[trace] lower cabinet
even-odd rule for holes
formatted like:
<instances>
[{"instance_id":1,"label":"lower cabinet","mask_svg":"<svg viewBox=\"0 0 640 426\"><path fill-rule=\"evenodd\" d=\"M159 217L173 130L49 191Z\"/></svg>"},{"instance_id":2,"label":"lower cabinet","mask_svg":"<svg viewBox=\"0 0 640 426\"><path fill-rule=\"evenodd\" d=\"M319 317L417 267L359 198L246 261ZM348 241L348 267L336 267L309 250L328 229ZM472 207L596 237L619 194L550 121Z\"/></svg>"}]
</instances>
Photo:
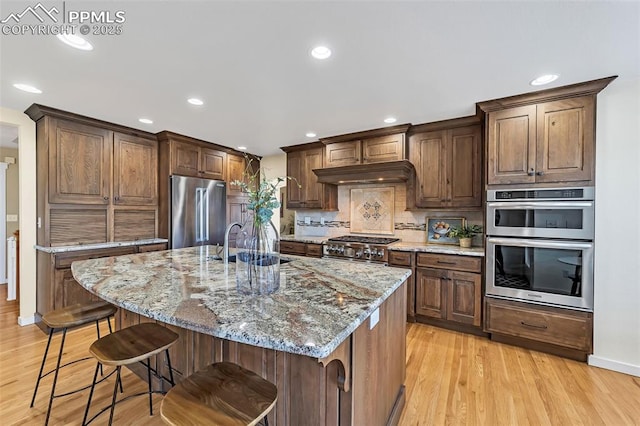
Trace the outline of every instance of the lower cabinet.
<instances>
[{"instance_id":1,"label":"lower cabinet","mask_svg":"<svg viewBox=\"0 0 640 426\"><path fill-rule=\"evenodd\" d=\"M481 323L482 278L481 271L482 258L465 256L422 253L417 253L416 258L416 304L415 309L416 315L447 321L453 323L480 327Z\"/></svg>"},{"instance_id":2,"label":"lower cabinet","mask_svg":"<svg viewBox=\"0 0 640 426\"><path fill-rule=\"evenodd\" d=\"M485 301L485 331L491 333L492 339L553 353L584 361L592 351L593 313L499 299L487 297Z\"/></svg>"},{"instance_id":3,"label":"lower cabinet","mask_svg":"<svg viewBox=\"0 0 640 426\"><path fill-rule=\"evenodd\" d=\"M312 257L322 257L322 244L312 243L299 242L295 241L284 241L280 240L280 254L287 254L303 256Z\"/></svg>"},{"instance_id":4,"label":"lower cabinet","mask_svg":"<svg viewBox=\"0 0 640 426\"><path fill-rule=\"evenodd\" d=\"M401 267L412 270L412 274L407 281L407 320L411 322L415 322L416 306L416 279L415 256L414 252L398 251L389 250L389 266Z\"/></svg>"}]
</instances>

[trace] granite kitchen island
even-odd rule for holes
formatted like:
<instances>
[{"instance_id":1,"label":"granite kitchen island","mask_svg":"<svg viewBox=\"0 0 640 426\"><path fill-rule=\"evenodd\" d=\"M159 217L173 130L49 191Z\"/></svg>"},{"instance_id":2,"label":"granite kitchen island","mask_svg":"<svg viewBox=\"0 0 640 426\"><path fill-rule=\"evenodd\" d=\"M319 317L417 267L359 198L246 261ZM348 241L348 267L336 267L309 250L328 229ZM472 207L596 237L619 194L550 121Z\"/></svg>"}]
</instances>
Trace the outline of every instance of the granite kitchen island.
<instances>
[{"instance_id":1,"label":"granite kitchen island","mask_svg":"<svg viewBox=\"0 0 640 426\"><path fill-rule=\"evenodd\" d=\"M181 339L171 348L172 366L178 380L216 361L232 361L254 371L275 384L278 389L278 402L268 419L278 425L374 425L397 424L404 402L406 294L405 283L411 271L362 263L289 256L291 262L281 265L281 288L270 296L248 296L236 292L235 264L213 259L214 247L198 247L79 261L72 264L73 276L84 288L121 308L115 322L118 328L144 321L156 321L179 333ZM159 371L167 373L164 359L160 356L157 361Z\"/></svg>"}]
</instances>

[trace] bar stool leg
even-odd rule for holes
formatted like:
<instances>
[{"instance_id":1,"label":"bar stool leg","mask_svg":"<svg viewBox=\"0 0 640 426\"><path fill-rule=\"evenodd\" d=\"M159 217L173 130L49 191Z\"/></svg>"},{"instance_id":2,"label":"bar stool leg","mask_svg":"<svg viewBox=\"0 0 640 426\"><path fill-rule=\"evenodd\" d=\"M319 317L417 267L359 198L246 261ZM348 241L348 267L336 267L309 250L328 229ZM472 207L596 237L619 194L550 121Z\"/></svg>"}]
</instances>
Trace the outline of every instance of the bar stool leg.
<instances>
[{"instance_id":1,"label":"bar stool leg","mask_svg":"<svg viewBox=\"0 0 640 426\"><path fill-rule=\"evenodd\" d=\"M45 426L48 425L48 421L50 417L51 407L52 409L52 403L54 398L56 385L59 372L60 364L63 352L64 344L66 336L67 329L66 326L63 330L62 338L61 340L59 354L54 375L53 383L49 401L47 413L45 421Z\"/></svg>"},{"instance_id":2,"label":"bar stool leg","mask_svg":"<svg viewBox=\"0 0 640 426\"><path fill-rule=\"evenodd\" d=\"M99 340L101 336L100 335L99 320L96 320L96 321L97 339ZM102 365L100 365L100 375L103 376L104 374Z\"/></svg>"},{"instance_id":3,"label":"bar stool leg","mask_svg":"<svg viewBox=\"0 0 640 426\"><path fill-rule=\"evenodd\" d=\"M42 374L46 360L48 352L52 338L54 330L53 328L50 328L49 333L48 341L46 347L43 357L42 362L38 376L38 377L31 402L30 407L31 408L33 408L40 381L42 377Z\"/></svg>"},{"instance_id":4,"label":"bar stool leg","mask_svg":"<svg viewBox=\"0 0 640 426\"><path fill-rule=\"evenodd\" d=\"M150 363L150 359L148 358L146 359L146 363L148 374L148 378L149 398L149 402L150 416L153 416L153 412L152 393L151 374Z\"/></svg>"},{"instance_id":5,"label":"bar stool leg","mask_svg":"<svg viewBox=\"0 0 640 426\"><path fill-rule=\"evenodd\" d=\"M96 367L92 383L90 390L89 396L82 423L82 426L86 425L87 423L86 422L88 415L89 410L95 386L98 373L100 366L100 365L99 361L96 365Z\"/></svg>"},{"instance_id":6,"label":"bar stool leg","mask_svg":"<svg viewBox=\"0 0 640 426\"><path fill-rule=\"evenodd\" d=\"M168 366L170 377L170 381L172 386L175 386L174 378L171 365L169 351L167 348L165 351L165 355Z\"/></svg>"},{"instance_id":7,"label":"bar stool leg","mask_svg":"<svg viewBox=\"0 0 640 426\"><path fill-rule=\"evenodd\" d=\"M264 424L265 426L269 426L269 424L267 416L265 416L264 419Z\"/></svg>"},{"instance_id":8,"label":"bar stool leg","mask_svg":"<svg viewBox=\"0 0 640 426\"><path fill-rule=\"evenodd\" d=\"M118 383L120 380L121 367L119 364L116 369L117 369L117 379L115 384L114 385L114 389L113 393L111 409L110 411L109 426L111 426L113 418L116 401L118 387Z\"/></svg>"}]
</instances>

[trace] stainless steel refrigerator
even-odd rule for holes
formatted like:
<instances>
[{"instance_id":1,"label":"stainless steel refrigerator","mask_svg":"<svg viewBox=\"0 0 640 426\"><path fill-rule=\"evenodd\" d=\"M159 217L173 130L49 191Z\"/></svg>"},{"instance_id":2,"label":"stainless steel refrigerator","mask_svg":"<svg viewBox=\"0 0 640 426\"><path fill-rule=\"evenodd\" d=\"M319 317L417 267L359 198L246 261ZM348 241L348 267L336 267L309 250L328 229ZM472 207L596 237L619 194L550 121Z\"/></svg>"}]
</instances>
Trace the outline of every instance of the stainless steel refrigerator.
<instances>
[{"instance_id":1,"label":"stainless steel refrigerator","mask_svg":"<svg viewBox=\"0 0 640 426\"><path fill-rule=\"evenodd\" d=\"M222 246L224 242L224 235L226 224L226 185L225 181L178 176L171 176L171 203L170 222L171 248L177 248L218 244Z\"/></svg>"}]
</instances>

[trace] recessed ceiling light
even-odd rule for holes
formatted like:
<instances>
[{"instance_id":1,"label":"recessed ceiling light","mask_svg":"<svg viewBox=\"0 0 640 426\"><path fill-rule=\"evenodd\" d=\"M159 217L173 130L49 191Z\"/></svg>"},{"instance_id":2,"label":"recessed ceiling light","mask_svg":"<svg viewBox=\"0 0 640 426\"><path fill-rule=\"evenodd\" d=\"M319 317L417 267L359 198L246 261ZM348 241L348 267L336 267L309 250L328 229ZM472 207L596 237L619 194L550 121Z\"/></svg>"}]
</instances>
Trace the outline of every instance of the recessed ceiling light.
<instances>
[{"instance_id":1,"label":"recessed ceiling light","mask_svg":"<svg viewBox=\"0 0 640 426\"><path fill-rule=\"evenodd\" d=\"M153 121L147 118L141 118L140 117L139 122L146 124L152 124L153 122Z\"/></svg>"},{"instance_id":2,"label":"recessed ceiling light","mask_svg":"<svg viewBox=\"0 0 640 426\"><path fill-rule=\"evenodd\" d=\"M41 90L33 86L21 83L17 83L13 85L13 86L18 89L27 92L37 94L41 94L42 92Z\"/></svg>"},{"instance_id":3,"label":"recessed ceiling light","mask_svg":"<svg viewBox=\"0 0 640 426\"><path fill-rule=\"evenodd\" d=\"M188 102L193 105L200 106L204 104L205 103L201 100L197 98L190 98L189 97Z\"/></svg>"},{"instance_id":4,"label":"recessed ceiling light","mask_svg":"<svg viewBox=\"0 0 640 426\"><path fill-rule=\"evenodd\" d=\"M392 117L388 117L384 119L384 122L388 124L394 123L398 120L396 118Z\"/></svg>"},{"instance_id":5,"label":"recessed ceiling light","mask_svg":"<svg viewBox=\"0 0 640 426\"><path fill-rule=\"evenodd\" d=\"M536 86L543 85L550 83L556 80L560 76L553 74L546 74L548 75L543 75L538 77L530 82L530 85Z\"/></svg>"},{"instance_id":6,"label":"recessed ceiling light","mask_svg":"<svg viewBox=\"0 0 640 426\"><path fill-rule=\"evenodd\" d=\"M247 150L247 147L245 146L238 146L237 149L239 150L243 150L241 151Z\"/></svg>"},{"instance_id":7,"label":"recessed ceiling light","mask_svg":"<svg viewBox=\"0 0 640 426\"><path fill-rule=\"evenodd\" d=\"M306 132L306 137L313 138L317 136L316 133L312 132L308 132L307 134Z\"/></svg>"},{"instance_id":8,"label":"recessed ceiling light","mask_svg":"<svg viewBox=\"0 0 640 426\"><path fill-rule=\"evenodd\" d=\"M82 37L74 34L58 34L57 37L59 40L68 45L77 49L88 51L93 50L92 44Z\"/></svg>"},{"instance_id":9,"label":"recessed ceiling light","mask_svg":"<svg viewBox=\"0 0 640 426\"><path fill-rule=\"evenodd\" d=\"M330 57L332 52L331 51L328 47L324 46L317 46L311 50L311 54L314 58L319 59L326 59Z\"/></svg>"}]
</instances>

